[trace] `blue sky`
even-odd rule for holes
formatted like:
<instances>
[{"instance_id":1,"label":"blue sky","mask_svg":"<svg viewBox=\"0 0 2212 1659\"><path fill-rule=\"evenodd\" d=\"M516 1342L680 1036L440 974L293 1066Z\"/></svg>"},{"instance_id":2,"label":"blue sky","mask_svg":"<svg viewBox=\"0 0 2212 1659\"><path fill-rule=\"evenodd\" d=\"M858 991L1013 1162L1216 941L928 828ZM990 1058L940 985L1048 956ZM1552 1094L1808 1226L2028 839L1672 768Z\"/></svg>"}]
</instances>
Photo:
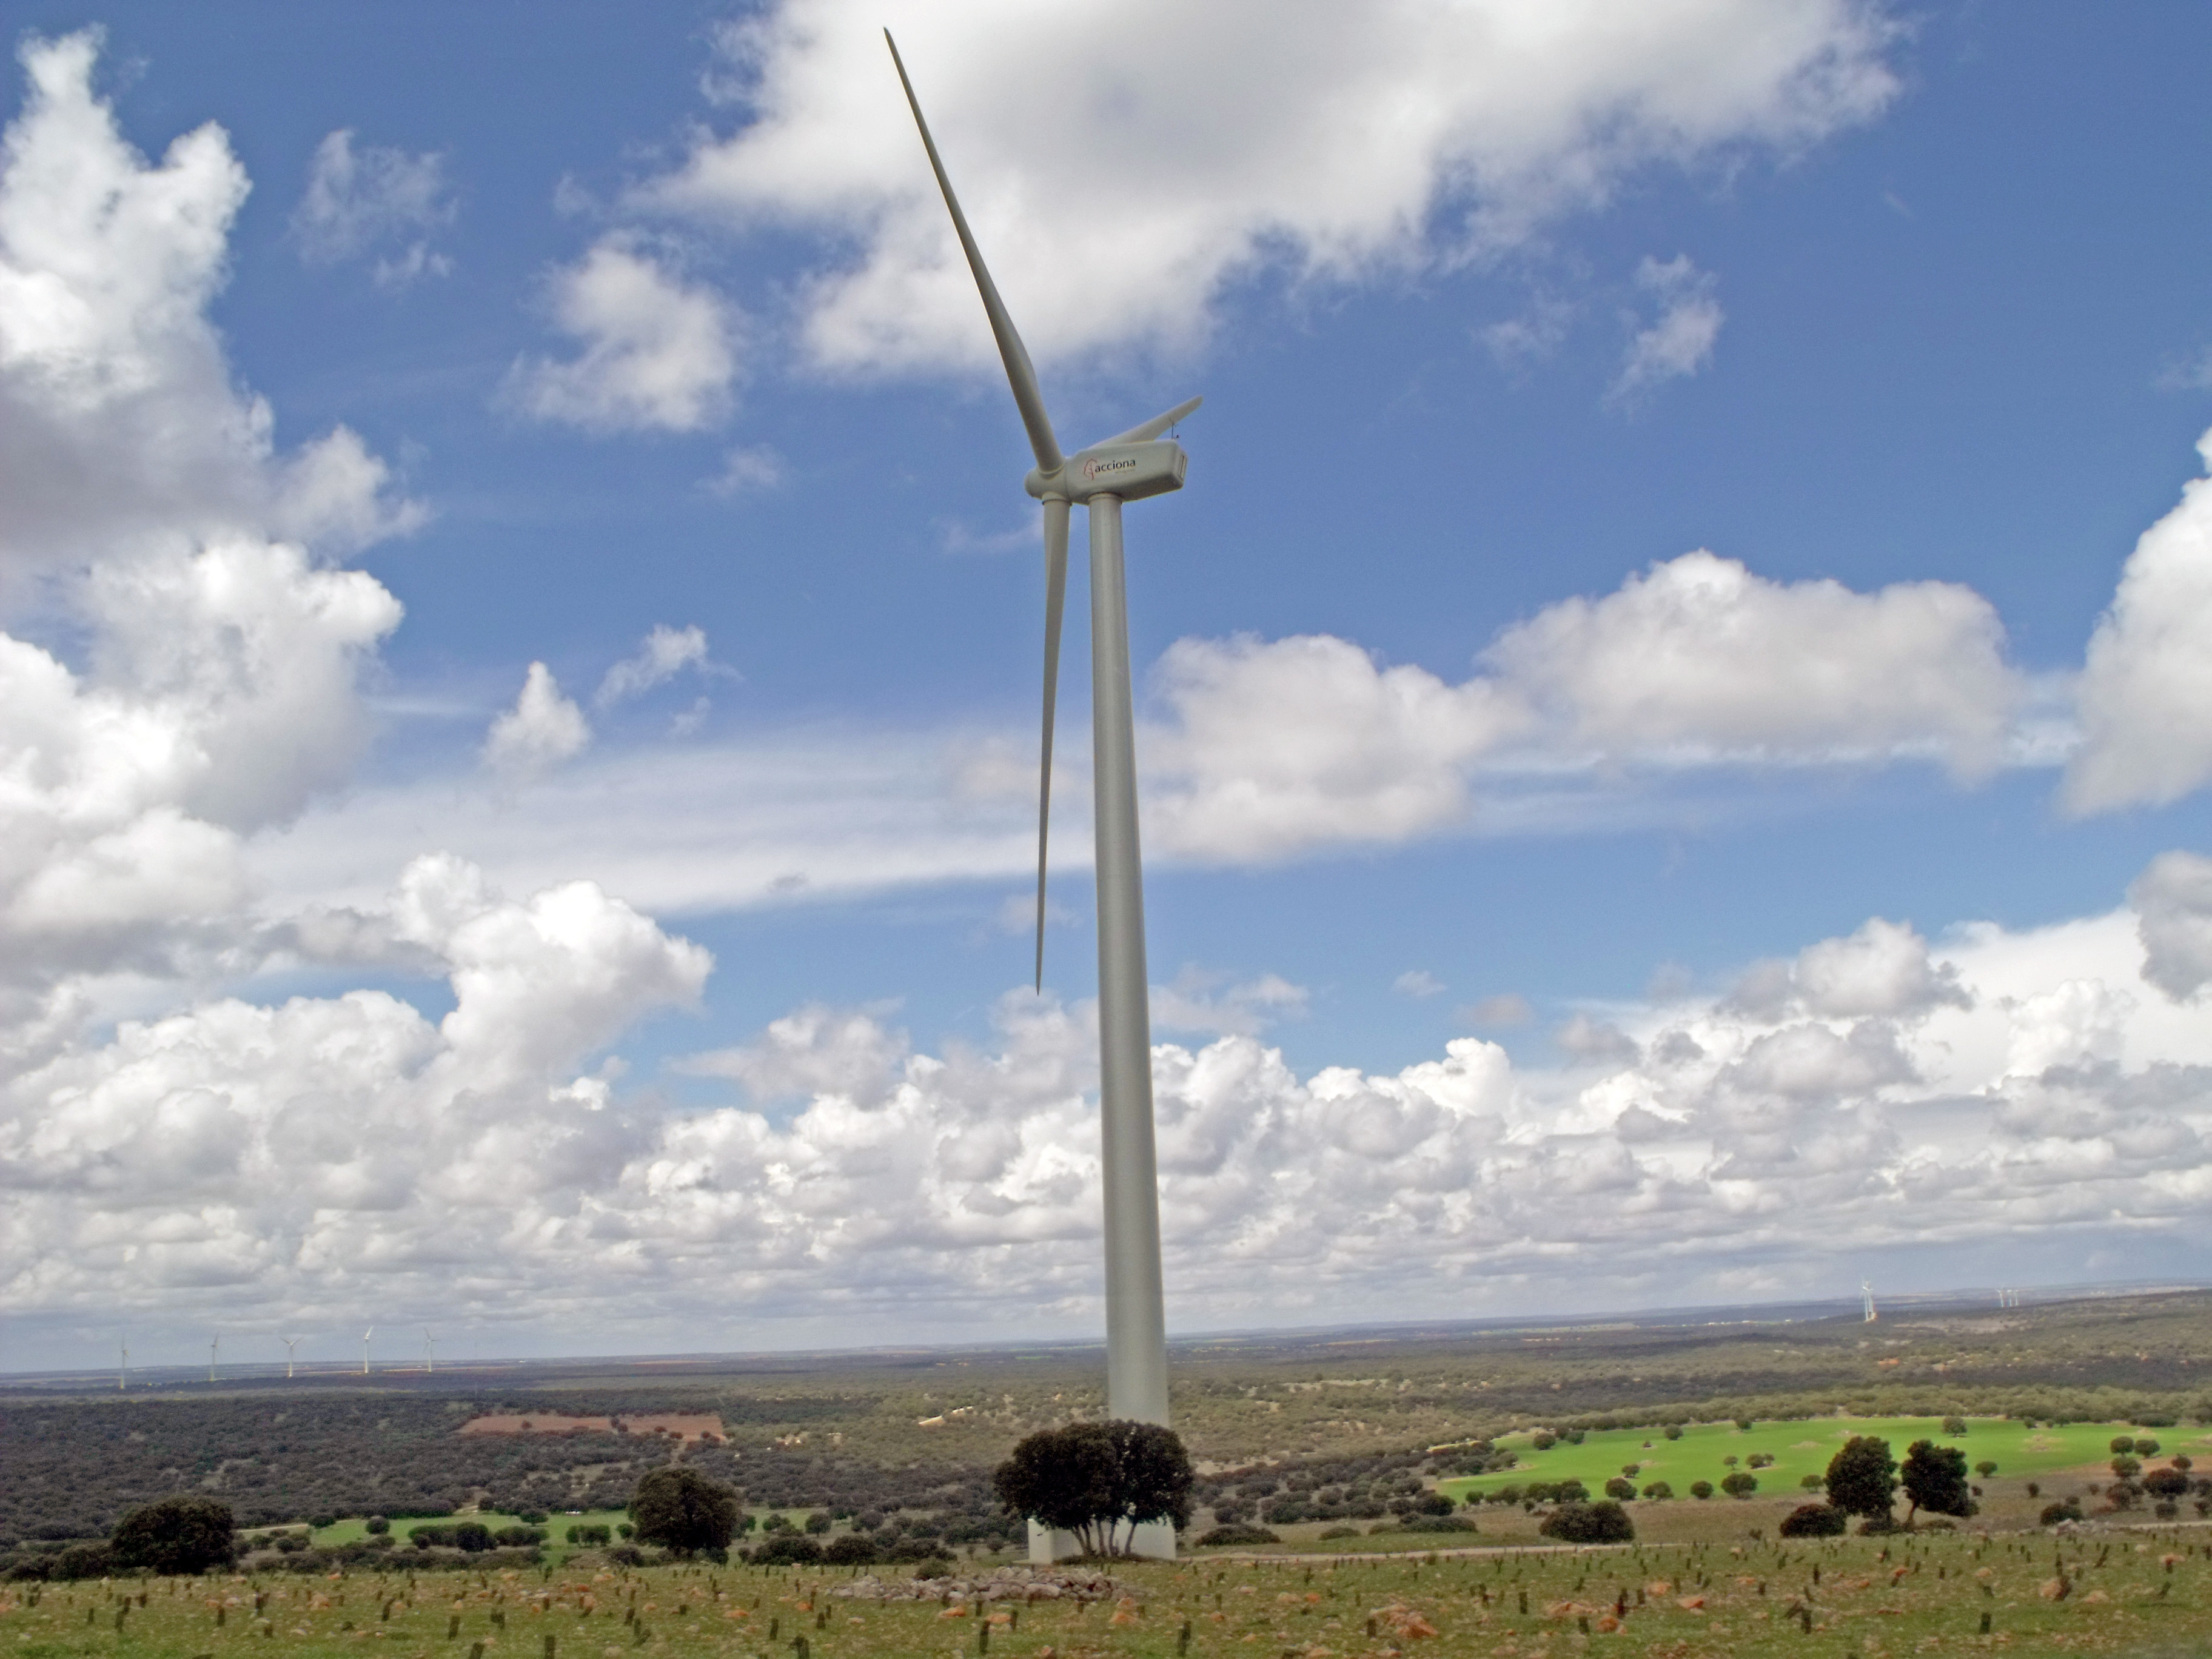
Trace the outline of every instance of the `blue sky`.
<instances>
[{"instance_id":1,"label":"blue sky","mask_svg":"<svg viewBox=\"0 0 2212 1659\"><path fill-rule=\"evenodd\" d=\"M69 1363L124 1311L185 1352L209 1322L257 1332L434 1318L520 1352L732 1344L1082 1332L1096 1325L1083 613L1073 615L1046 999L1024 991L1041 579L1022 436L874 30L893 25L1066 439L1101 436L1197 391L1189 488L1128 515L1165 1142L1171 1322L1183 1328L1832 1293L1873 1271L1904 1286L2201 1273L2212 1103L2212 875L2207 852L2212 567L2196 445L2212 413L2201 82L2212 23L2188 9L1698 0L1562 14L1517 0L1270 12L1265 40L1224 0L1162 58L1096 42L1091 9L788 0L775 7L23 7L0 209L0 434L16 455L0 537L10 659L8 1055L9 1363Z\"/></svg>"}]
</instances>

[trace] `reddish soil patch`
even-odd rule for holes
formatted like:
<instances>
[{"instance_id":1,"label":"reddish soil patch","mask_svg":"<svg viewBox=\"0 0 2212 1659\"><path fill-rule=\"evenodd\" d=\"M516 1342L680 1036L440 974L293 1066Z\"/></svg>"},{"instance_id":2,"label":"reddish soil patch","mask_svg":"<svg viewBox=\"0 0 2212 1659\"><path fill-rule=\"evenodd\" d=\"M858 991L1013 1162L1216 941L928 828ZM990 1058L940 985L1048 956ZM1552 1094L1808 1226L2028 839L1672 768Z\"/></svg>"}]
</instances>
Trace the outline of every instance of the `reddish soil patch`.
<instances>
[{"instance_id":1,"label":"reddish soil patch","mask_svg":"<svg viewBox=\"0 0 2212 1659\"><path fill-rule=\"evenodd\" d=\"M616 1432L639 1435L661 1435L684 1442L721 1442L726 1435L718 1413L663 1413L583 1417L552 1413L495 1414L472 1419L459 1428L463 1435L569 1434L581 1432Z\"/></svg>"}]
</instances>

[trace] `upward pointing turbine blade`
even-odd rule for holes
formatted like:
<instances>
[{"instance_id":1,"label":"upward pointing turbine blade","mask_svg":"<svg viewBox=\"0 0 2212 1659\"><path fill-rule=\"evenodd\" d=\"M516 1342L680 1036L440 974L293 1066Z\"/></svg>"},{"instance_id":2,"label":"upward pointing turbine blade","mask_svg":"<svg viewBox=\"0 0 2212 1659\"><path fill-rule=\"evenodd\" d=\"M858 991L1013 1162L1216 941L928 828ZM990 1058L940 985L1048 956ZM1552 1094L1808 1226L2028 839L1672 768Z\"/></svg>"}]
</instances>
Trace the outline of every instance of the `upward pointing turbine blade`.
<instances>
[{"instance_id":1,"label":"upward pointing turbine blade","mask_svg":"<svg viewBox=\"0 0 2212 1659\"><path fill-rule=\"evenodd\" d=\"M886 28L885 38L929 159L980 293L1040 471L1049 476L1060 468L1064 459L1056 441L1031 362L993 282L951 184L893 39Z\"/></svg>"},{"instance_id":2,"label":"upward pointing turbine blade","mask_svg":"<svg viewBox=\"0 0 2212 1659\"><path fill-rule=\"evenodd\" d=\"M1036 988L1041 993L1046 918L1047 858L1057 680L1066 580L1070 505L1065 498L1048 498L1043 504L1047 586L1046 633L1044 654L1037 881L1036 958Z\"/></svg>"}]
</instances>

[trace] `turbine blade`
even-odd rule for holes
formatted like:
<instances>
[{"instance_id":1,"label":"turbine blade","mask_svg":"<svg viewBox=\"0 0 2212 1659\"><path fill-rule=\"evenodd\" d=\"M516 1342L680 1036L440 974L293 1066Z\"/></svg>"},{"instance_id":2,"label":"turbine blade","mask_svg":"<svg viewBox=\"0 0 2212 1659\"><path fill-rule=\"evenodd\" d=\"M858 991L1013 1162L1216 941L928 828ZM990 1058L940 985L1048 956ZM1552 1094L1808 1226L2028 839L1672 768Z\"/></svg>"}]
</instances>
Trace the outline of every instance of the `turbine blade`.
<instances>
[{"instance_id":1,"label":"turbine blade","mask_svg":"<svg viewBox=\"0 0 2212 1659\"><path fill-rule=\"evenodd\" d=\"M1194 397L1172 409L1122 433L1102 441L1093 447L1149 441L1158 437L1200 407L1203 401L1202 397Z\"/></svg>"},{"instance_id":2,"label":"turbine blade","mask_svg":"<svg viewBox=\"0 0 2212 1659\"><path fill-rule=\"evenodd\" d=\"M1047 603L1043 682L1036 912L1036 988L1041 993L1046 917L1047 856L1057 680L1066 580L1070 505L1065 499L1051 498L1044 502Z\"/></svg>"},{"instance_id":3,"label":"turbine blade","mask_svg":"<svg viewBox=\"0 0 2212 1659\"><path fill-rule=\"evenodd\" d=\"M1040 470L1048 474L1059 468L1063 460L1030 357L1000 296L964 216L890 31L885 29L885 38L931 164L977 286Z\"/></svg>"}]
</instances>

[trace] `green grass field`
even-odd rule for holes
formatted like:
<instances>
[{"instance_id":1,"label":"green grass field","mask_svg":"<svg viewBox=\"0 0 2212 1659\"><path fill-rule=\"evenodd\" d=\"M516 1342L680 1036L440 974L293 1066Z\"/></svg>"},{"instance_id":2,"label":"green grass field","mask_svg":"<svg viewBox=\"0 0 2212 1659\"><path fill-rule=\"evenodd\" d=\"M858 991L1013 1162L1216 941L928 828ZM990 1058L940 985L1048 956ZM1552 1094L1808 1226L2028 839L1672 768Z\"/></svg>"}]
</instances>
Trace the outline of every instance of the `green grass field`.
<instances>
[{"instance_id":1,"label":"green grass field","mask_svg":"<svg viewBox=\"0 0 2212 1659\"><path fill-rule=\"evenodd\" d=\"M2177 1655L2212 1651L2212 1550L2198 1528L2160 1528L2069 1540L1948 1534L1787 1545L1668 1546L1305 1563L1207 1559L1115 1565L1117 1595L1090 1606L935 1599L899 1604L848 1600L830 1593L846 1576L835 1572L697 1567L376 1573L7 1585L0 1595L0 1643L15 1659L356 1659L368 1644L407 1659L914 1659L914 1656L1022 1656L1024 1659L1168 1659L1168 1656L1372 1659L1402 1653L1464 1657L1606 1652L1662 1659L1984 1652Z\"/></svg>"},{"instance_id":2,"label":"green grass field","mask_svg":"<svg viewBox=\"0 0 2212 1659\"><path fill-rule=\"evenodd\" d=\"M1853 1435L1881 1436L1901 1461L1909 1444L1923 1437L1962 1449L1971 1465L1994 1461L2002 1480L2031 1479L2100 1469L2111 1459L2110 1441L2118 1435L2150 1437L2160 1443L2159 1461L2179 1451L2200 1461L2212 1459L2212 1436L2201 1428L2139 1429L2117 1423L2030 1428L2014 1419L1969 1419L1966 1435L1948 1437L1936 1418L1823 1419L1755 1423L1748 1431L1727 1423L1686 1425L1677 1441L1651 1429L1591 1431L1579 1446L1561 1443L1538 1452L1528 1435L1514 1434L1497 1443L1515 1451L1521 1461L1513 1471L1439 1482L1440 1488L1459 1498L1513 1485L1578 1478L1595 1495L1631 1462L1638 1465L1637 1486L1664 1480L1681 1499L1699 1479L1715 1485L1755 1452L1771 1455L1776 1462L1755 1473L1761 1498L1797 1492L1802 1476L1823 1474L1833 1454Z\"/></svg>"}]
</instances>

